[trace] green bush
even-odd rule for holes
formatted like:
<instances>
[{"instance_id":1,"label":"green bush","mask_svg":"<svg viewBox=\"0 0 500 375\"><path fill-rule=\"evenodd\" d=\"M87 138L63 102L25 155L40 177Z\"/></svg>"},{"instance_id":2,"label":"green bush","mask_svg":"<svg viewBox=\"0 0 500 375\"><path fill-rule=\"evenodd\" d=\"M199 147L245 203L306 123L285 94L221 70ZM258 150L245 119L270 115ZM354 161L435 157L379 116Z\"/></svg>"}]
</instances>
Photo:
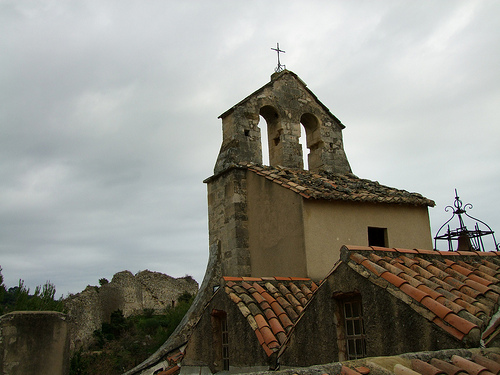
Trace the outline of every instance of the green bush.
<instances>
[{"instance_id":1,"label":"green bush","mask_svg":"<svg viewBox=\"0 0 500 375\"><path fill-rule=\"evenodd\" d=\"M64 306L62 297L56 301L55 297L56 289L54 285L48 281L43 285L36 287L34 292L31 296L29 288L25 286L24 281L20 279L17 287L9 288L8 291L3 283L3 278L0 266L0 313L2 314L14 311L55 311L64 312Z\"/></svg>"},{"instance_id":2,"label":"green bush","mask_svg":"<svg viewBox=\"0 0 500 375\"><path fill-rule=\"evenodd\" d=\"M71 359L71 375L109 375L120 374L136 366L156 351L168 338L177 327L192 303L194 296L188 293L179 296L177 306L167 308L163 314L155 314L154 309L145 309L142 314L125 318L120 310L113 312L109 323L103 323L100 330L94 331L95 343L87 350L78 350Z\"/></svg>"}]
</instances>

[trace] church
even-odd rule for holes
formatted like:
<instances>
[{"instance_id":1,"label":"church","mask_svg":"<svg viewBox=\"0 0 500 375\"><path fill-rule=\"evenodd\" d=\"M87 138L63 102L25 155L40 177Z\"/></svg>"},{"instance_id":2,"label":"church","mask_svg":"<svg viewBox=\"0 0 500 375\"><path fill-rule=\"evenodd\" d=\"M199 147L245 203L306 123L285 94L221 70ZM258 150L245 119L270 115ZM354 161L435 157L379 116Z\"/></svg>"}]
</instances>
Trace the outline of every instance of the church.
<instances>
[{"instance_id":1,"label":"church","mask_svg":"<svg viewBox=\"0 0 500 375\"><path fill-rule=\"evenodd\" d=\"M210 255L205 278L195 303L177 331L149 361L126 374L183 374L228 372L235 373L266 371L361 360L367 357L393 356L413 352L491 347L499 345L500 318L496 315L500 298L500 254L495 251L433 251L428 210L435 203L424 196L357 177L352 171L343 147L342 124L294 72L283 70L273 74L270 81L221 115L223 139L212 177L207 178ZM263 165L261 127L268 134L269 165ZM301 127L305 129L309 168L305 170L300 142ZM342 365L337 371L354 375L363 373Z\"/></svg>"}]
</instances>

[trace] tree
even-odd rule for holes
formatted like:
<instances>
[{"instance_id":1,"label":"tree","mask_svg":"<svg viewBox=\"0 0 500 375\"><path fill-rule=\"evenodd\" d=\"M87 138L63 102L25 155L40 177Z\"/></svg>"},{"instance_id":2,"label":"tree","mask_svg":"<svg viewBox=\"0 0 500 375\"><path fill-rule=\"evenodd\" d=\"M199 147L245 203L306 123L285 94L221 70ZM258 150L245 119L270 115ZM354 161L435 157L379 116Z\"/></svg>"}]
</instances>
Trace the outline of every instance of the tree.
<instances>
[{"instance_id":1,"label":"tree","mask_svg":"<svg viewBox=\"0 0 500 375\"><path fill-rule=\"evenodd\" d=\"M1 273L1 266L0 268L0 314L13 311L58 311L62 312L64 308L62 297L56 301L55 297L56 289L54 285L48 281L43 285L36 287L33 295L30 294L30 289L25 285L24 280L20 279L18 286L7 289L3 283L3 276Z\"/></svg>"},{"instance_id":2,"label":"tree","mask_svg":"<svg viewBox=\"0 0 500 375\"><path fill-rule=\"evenodd\" d=\"M5 286L3 282L3 276L1 272L2 270L1 265L0 267L0 315L4 313L4 299L6 294L6 290Z\"/></svg>"}]
</instances>

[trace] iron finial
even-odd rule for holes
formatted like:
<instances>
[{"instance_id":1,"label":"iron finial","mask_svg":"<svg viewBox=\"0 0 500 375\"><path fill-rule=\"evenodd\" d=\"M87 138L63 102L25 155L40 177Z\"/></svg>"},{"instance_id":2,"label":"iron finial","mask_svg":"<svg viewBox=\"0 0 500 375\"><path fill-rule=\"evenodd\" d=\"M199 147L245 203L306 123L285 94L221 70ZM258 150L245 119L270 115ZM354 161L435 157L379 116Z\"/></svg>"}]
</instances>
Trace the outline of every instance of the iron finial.
<instances>
[{"instance_id":1,"label":"iron finial","mask_svg":"<svg viewBox=\"0 0 500 375\"><path fill-rule=\"evenodd\" d=\"M434 248L437 249L437 240L444 240L448 242L448 251L461 250L485 251L482 237L491 235L493 242L494 250L500 250L500 244L497 243L494 235L494 231L484 222L468 214L466 210L474 208L469 202L464 205L460 198L456 188L455 190L455 200L453 206L445 206L445 212L452 211L452 216L441 227L434 238ZM455 216L458 220L458 227L452 231L448 225ZM468 229L465 223L464 219L469 219L476 222L474 224L474 229ZM447 225L447 229L446 233L440 235L441 230ZM453 248L453 241L456 240L458 244L456 249ZM480 228L481 225L483 229Z\"/></svg>"},{"instance_id":2,"label":"iron finial","mask_svg":"<svg viewBox=\"0 0 500 375\"><path fill-rule=\"evenodd\" d=\"M277 47L275 48L270 48L273 50L277 52L278 65L277 66L275 69L276 74L277 73L282 71L287 68L286 67L285 65L281 65L280 60L280 55L279 57L280 52L285 53L285 51L284 50L280 50L279 45L279 43L277 43Z\"/></svg>"}]
</instances>

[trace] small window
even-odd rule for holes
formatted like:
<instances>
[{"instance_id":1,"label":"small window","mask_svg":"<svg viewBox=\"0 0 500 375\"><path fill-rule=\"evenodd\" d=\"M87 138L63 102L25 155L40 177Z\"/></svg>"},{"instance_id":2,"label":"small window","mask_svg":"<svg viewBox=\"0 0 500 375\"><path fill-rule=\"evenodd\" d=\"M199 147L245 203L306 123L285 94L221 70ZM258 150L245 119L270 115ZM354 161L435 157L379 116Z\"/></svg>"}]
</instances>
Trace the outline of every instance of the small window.
<instances>
[{"instance_id":1,"label":"small window","mask_svg":"<svg viewBox=\"0 0 500 375\"><path fill-rule=\"evenodd\" d=\"M222 352L223 370L228 371L229 369L229 348L228 333L227 316L225 316L221 319L222 347Z\"/></svg>"},{"instance_id":2,"label":"small window","mask_svg":"<svg viewBox=\"0 0 500 375\"><path fill-rule=\"evenodd\" d=\"M212 347L214 352L213 372L225 371L229 371L229 338L227 318L227 314L225 311L213 309L212 314L212 329L213 327Z\"/></svg>"},{"instance_id":3,"label":"small window","mask_svg":"<svg viewBox=\"0 0 500 375\"><path fill-rule=\"evenodd\" d=\"M372 227L368 227L368 246L373 246L388 247L387 234L387 228Z\"/></svg>"},{"instance_id":4,"label":"small window","mask_svg":"<svg viewBox=\"0 0 500 375\"><path fill-rule=\"evenodd\" d=\"M343 301L343 312L345 335L346 351L347 359L352 360L366 357L366 346L365 333L363 319L361 299L357 298L358 299L347 300Z\"/></svg>"}]
</instances>

